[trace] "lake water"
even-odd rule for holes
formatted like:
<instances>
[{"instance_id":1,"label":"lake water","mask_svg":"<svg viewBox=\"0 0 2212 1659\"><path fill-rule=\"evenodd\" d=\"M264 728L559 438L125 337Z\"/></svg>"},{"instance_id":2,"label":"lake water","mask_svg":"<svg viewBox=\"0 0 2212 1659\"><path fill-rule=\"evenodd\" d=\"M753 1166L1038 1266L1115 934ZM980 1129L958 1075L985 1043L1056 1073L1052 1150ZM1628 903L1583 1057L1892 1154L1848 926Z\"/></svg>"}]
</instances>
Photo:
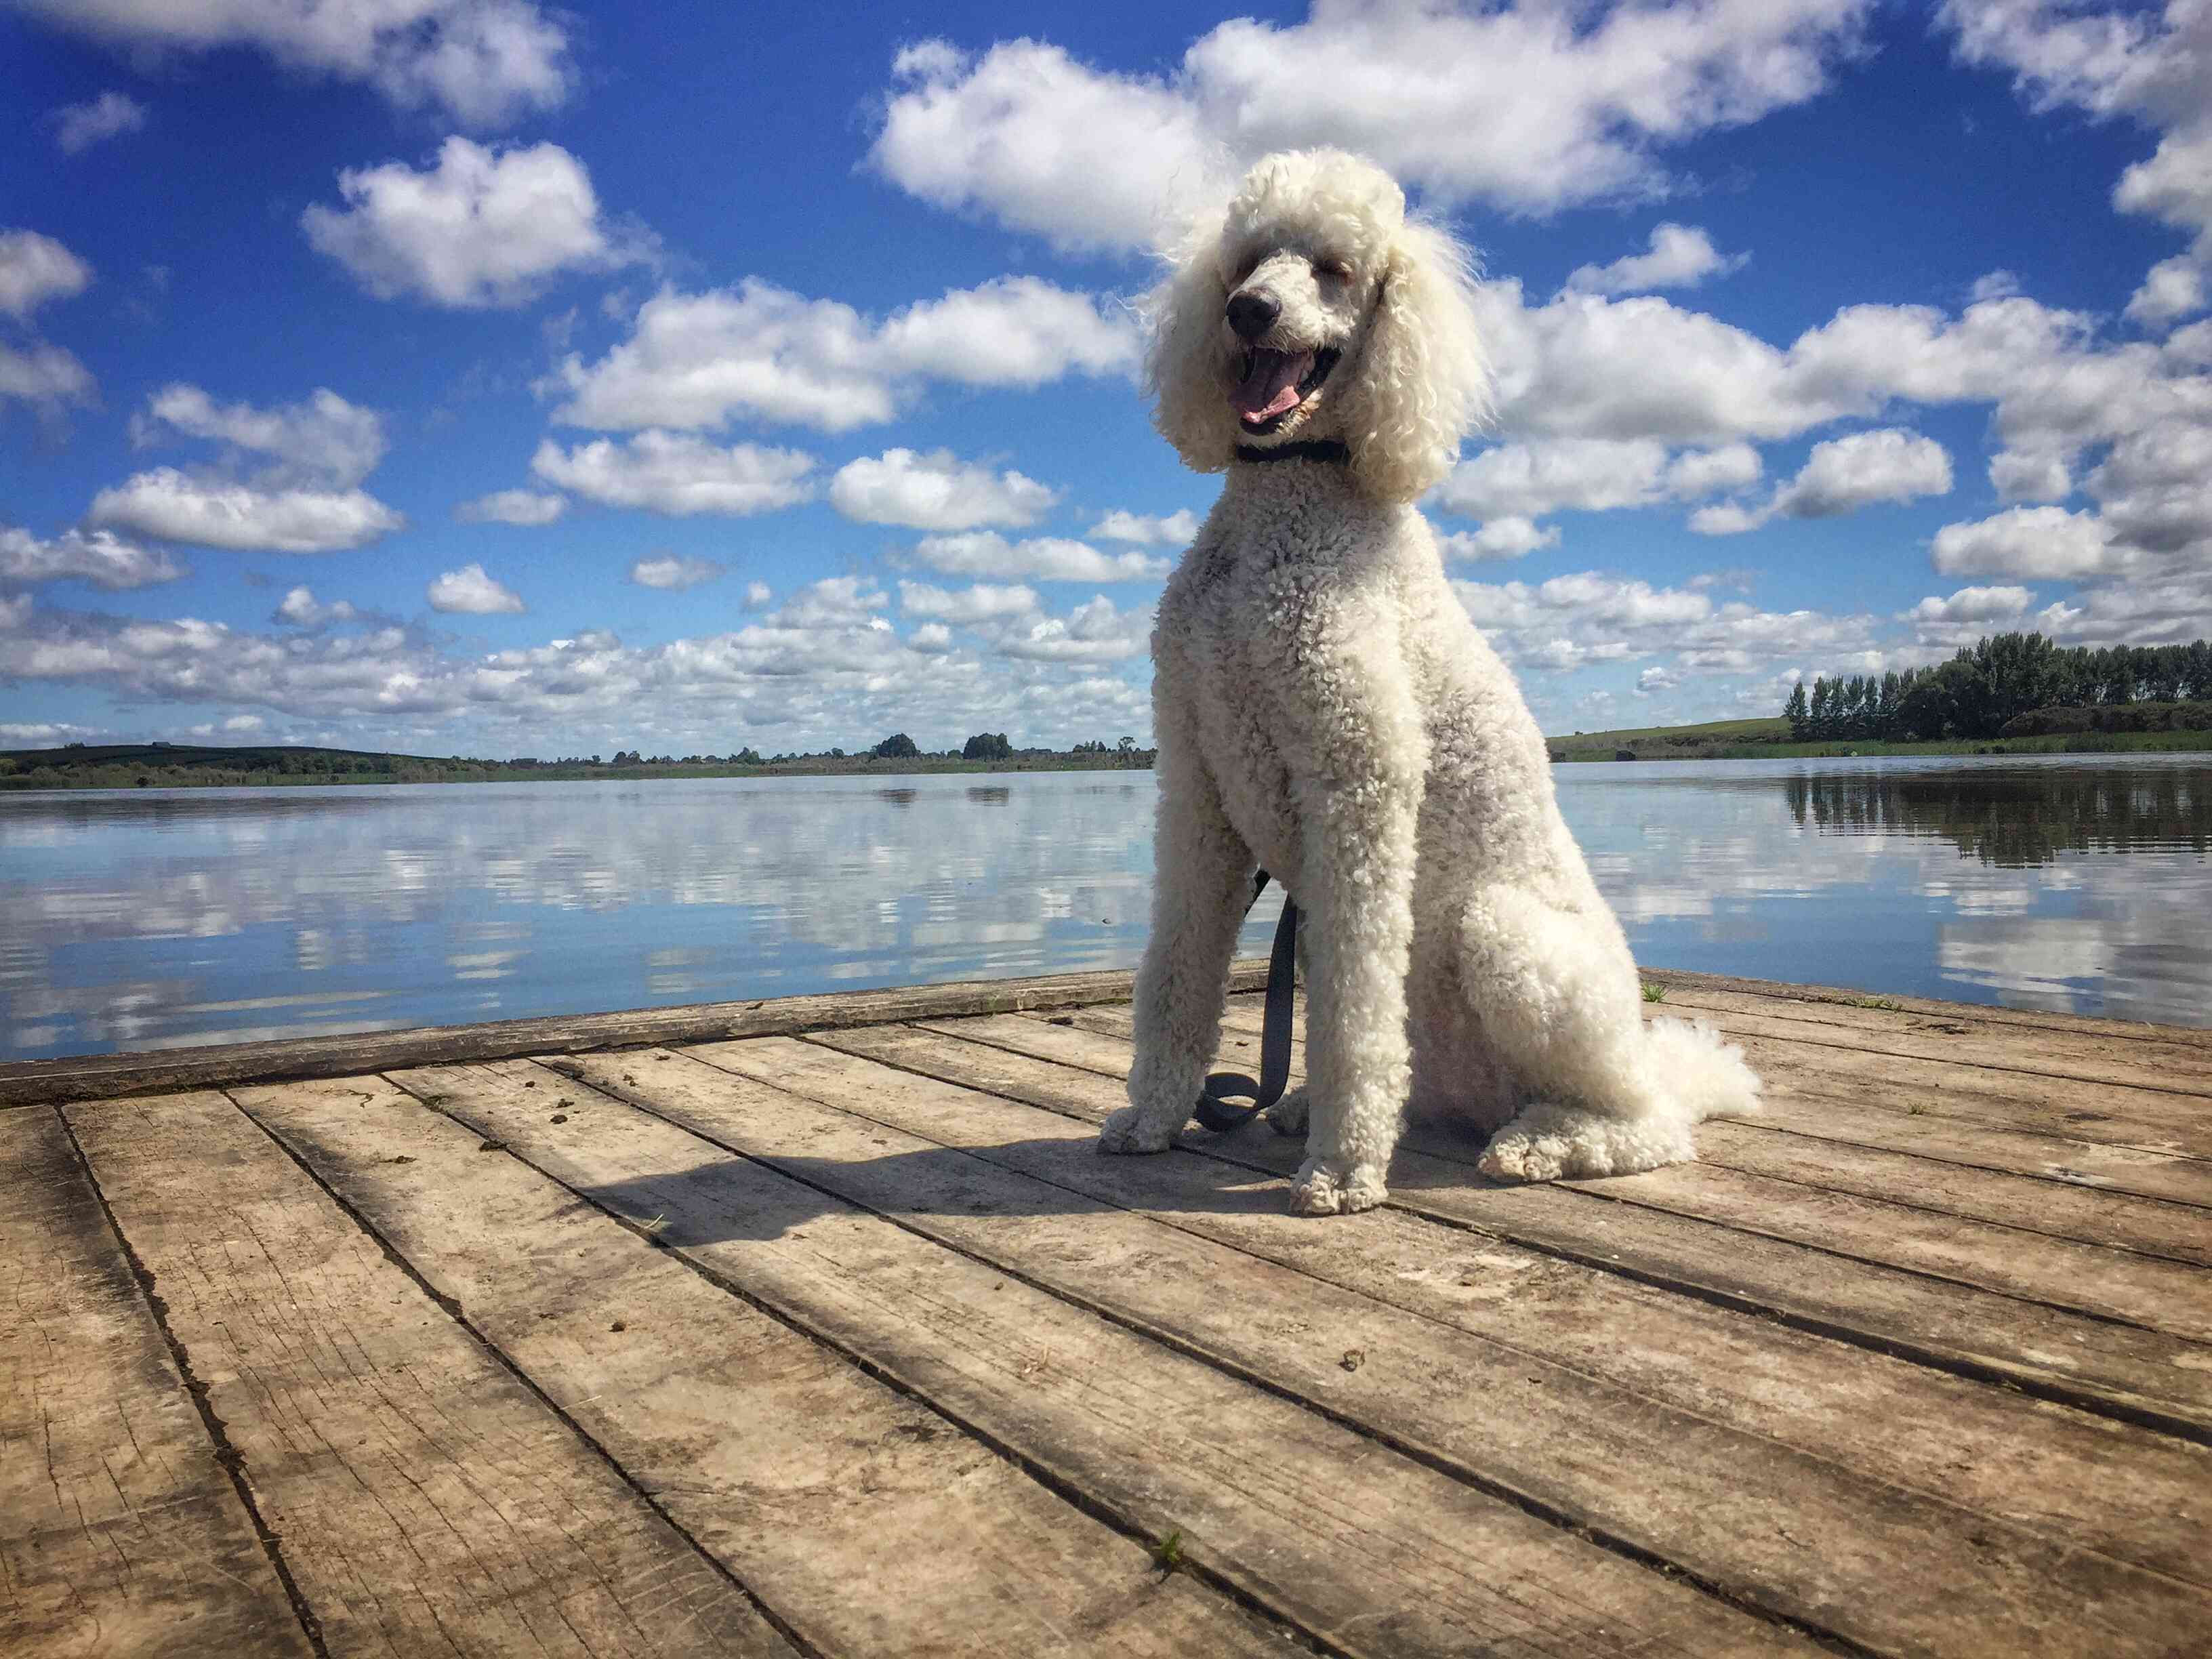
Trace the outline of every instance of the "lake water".
<instances>
[{"instance_id":1,"label":"lake water","mask_svg":"<svg viewBox=\"0 0 2212 1659\"><path fill-rule=\"evenodd\" d=\"M0 1060L1133 965L1147 930L1154 782L1150 772L0 795ZM2196 1024L2212 1024L2212 771L2202 755L1590 764L1555 769L1564 809L1645 964ZM1273 890L1246 927L1246 951L1264 953L1278 904Z\"/></svg>"}]
</instances>

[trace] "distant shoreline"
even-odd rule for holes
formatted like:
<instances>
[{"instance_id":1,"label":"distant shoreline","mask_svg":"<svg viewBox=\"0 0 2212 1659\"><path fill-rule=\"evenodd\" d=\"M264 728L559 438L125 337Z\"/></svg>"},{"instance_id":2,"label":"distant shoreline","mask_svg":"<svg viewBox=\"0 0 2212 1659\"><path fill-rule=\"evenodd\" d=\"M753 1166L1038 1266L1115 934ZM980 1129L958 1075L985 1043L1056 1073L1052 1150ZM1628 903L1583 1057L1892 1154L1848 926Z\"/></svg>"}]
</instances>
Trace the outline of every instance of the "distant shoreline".
<instances>
[{"instance_id":1,"label":"distant shoreline","mask_svg":"<svg viewBox=\"0 0 2212 1659\"><path fill-rule=\"evenodd\" d=\"M630 782L690 778L834 776L885 778L904 775L986 775L1054 771L1127 772L1150 770L1153 751L1018 754L1006 759L970 760L950 757L804 757L763 763L715 762L526 763L311 749L228 749L174 745L112 745L97 748L0 752L0 793L146 788L271 787L550 781Z\"/></svg>"},{"instance_id":2,"label":"distant shoreline","mask_svg":"<svg viewBox=\"0 0 2212 1659\"><path fill-rule=\"evenodd\" d=\"M1133 772L1152 770L1154 751L1025 754L987 761L945 757L807 757L764 763L516 763L307 749L238 750L132 744L128 757L64 750L0 752L0 793L119 789L387 786L544 781L637 782L679 779L982 775L1048 772ZM1793 743L1781 720L1747 720L1550 737L1545 740L1554 763L1674 760L1788 761L1823 758L2160 752L2212 753L2212 731L2096 732L1905 743L1857 739ZM240 763L240 755L264 756L271 764ZM1746 728L1784 728L1778 738Z\"/></svg>"},{"instance_id":3,"label":"distant shoreline","mask_svg":"<svg viewBox=\"0 0 2212 1659\"><path fill-rule=\"evenodd\" d=\"M1630 728L1547 738L1552 761L1561 764L1627 760L1790 760L1854 757L2212 751L2212 730L2053 732L2031 736L1892 742L1864 738L1792 741L1786 720L1768 718L1656 728Z\"/></svg>"}]
</instances>

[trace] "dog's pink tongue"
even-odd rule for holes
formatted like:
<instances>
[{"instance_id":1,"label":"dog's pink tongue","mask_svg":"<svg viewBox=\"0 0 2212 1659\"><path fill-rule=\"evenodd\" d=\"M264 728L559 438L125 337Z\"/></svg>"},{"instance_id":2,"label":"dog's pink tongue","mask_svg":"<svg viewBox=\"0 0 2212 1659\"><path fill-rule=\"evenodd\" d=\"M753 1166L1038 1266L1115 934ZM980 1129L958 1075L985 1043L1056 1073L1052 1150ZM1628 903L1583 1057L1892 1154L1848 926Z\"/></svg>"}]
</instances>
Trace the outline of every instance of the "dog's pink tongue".
<instances>
[{"instance_id":1,"label":"dog's pink tongue","mask_svg":"<svg viewBox=\"0 0 2212 1659\"><path fill-rule=\"evenodd\" d=\"M1257 424L1294 408L1299 401L1297 387L1312 365L1311 353L1291 354L1263 349L1255 351L1251 368L1232 395L1231 403L1247 423Z\"/></svg>"}]
</instances>

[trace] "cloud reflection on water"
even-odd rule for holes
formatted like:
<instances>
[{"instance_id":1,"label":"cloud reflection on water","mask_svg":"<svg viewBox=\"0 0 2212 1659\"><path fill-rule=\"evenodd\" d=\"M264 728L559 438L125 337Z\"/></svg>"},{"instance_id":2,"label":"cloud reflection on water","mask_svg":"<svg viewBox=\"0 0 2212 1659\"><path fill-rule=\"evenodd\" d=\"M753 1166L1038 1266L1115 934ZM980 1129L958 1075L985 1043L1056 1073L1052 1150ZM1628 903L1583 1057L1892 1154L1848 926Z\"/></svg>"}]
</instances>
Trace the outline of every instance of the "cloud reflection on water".
<instances>
[{"instance_id":1,"label":"cloud reflection on water","mask_svg":"<svg viewBox=\"0 0 2212 1659\"><path fill-rule=\"evenodd\" d=\"M696 781L621 788L585 784L0 796L0 1055L11 1058L1128 965L1141 950L1150 904L1152 775L1134 773L856 780ZM1562 803L1647 963L2191 1023L2212 1023L2212 974L2198 917L2212 912L2212 769L2193 756L1992 763L1625 763L1558 769ZM1246 929L1246 949L1264 951L1276 908L1273 890Z\"/></svg>"}]
</instances>

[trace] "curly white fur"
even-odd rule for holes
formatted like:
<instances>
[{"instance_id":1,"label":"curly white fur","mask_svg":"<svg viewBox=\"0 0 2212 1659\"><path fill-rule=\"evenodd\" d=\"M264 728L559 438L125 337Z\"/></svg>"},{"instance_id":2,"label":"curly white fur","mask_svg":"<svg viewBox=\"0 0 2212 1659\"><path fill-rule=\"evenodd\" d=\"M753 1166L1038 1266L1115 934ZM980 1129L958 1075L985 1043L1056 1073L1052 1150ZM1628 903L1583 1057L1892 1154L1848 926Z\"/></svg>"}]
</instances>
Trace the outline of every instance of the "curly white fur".
<instances>
[{"instance_id":1,"label":"curly white fur","mask_svg":"<svg viewBox=\"0 0 2212 1659\"><path fill-rule=\"evenodd\" d=\"M1307 1214L1362 1210L1382 1200L1389 1162L1408 1103L1443 1106L1496 1129L1481 1164L1494 1177L1529 1180L1626 1173L1692 1158L1695 1121L1755 1106L1759 1085L1738 1051L1701 1026L1642 1021L1638 979L1625 939L1558 810L1544 742L1511 678L1449 592L1432 532L1413 502L1451 465L1461 435L1487 408L1488 377L1468 299L1469 260L1446 233L1406 217L1403 193L1383 173L1339 151L1271 155L1252 169L1223 219L1190 239L1151 301L1158 427L1194 469L1228 472L1222 496L1166 588L1153 640L1160 793L1152 933L1137 983L1131 1103L1106 1122L1103 1151L1163 1150L1187 1121L1218 1039L1228 967L1255 865L1279 879L1305 913L1308 1085L1273 1114L1277 1128L1309 1137L1291 1207ZM1257 354L1307 370L1295 406L1255 421ZM1237 447L1333 441L1346 446L1349 460L1239 461ZM1237 295L1257 299L1241 336L1226 319Z\"/></svg>"}]
</instances>

